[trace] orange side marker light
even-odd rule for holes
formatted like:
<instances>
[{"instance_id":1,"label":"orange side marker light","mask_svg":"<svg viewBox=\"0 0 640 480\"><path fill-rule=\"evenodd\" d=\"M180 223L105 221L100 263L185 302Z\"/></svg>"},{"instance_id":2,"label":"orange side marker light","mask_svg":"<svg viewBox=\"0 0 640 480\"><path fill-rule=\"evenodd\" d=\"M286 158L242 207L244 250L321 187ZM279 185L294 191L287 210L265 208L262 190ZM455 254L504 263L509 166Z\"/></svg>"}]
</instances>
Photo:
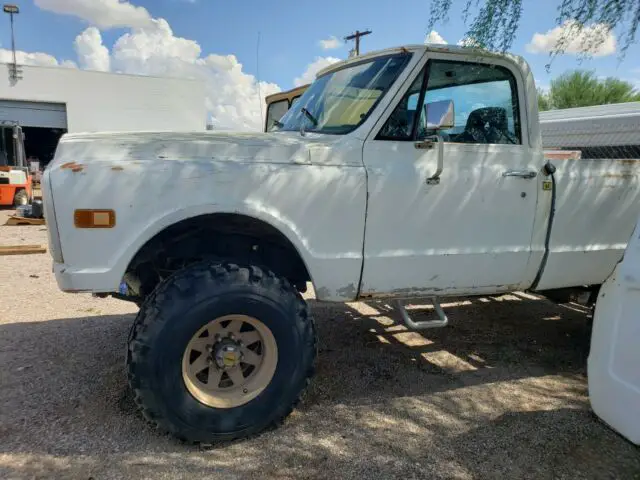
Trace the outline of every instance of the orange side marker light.
<instances>
[{"instance_id":1,"label":"orange side marker light","mask_svg":"<svg viewBox=\"0 0 640 480\"><path fill-rule=\"evenodd\" d=\"M77 209L74 213L74 224L76 228L114 228L116 221L115 210L84 209Z\"/></svg>"}]
</instances>

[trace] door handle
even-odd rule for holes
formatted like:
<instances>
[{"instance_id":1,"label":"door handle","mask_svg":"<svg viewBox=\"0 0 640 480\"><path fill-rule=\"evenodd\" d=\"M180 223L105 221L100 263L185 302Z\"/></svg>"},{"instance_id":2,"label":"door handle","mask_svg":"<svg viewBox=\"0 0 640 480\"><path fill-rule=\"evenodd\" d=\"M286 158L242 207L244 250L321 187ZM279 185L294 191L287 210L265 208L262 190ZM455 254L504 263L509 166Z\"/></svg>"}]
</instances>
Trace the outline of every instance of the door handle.
<instances>
[{"instance_id":1,"label":"door handle","mask_svg":"<svg viewBox=\"0 0 640 480\"><path fill-rule=\"evenodd\" d=\"M527 179L532 179L536 177L537 176L537 172L536 171L524 170L508 170L502 173L503 178L504 177L517 177Z\"/></svg>"}]
</instances>

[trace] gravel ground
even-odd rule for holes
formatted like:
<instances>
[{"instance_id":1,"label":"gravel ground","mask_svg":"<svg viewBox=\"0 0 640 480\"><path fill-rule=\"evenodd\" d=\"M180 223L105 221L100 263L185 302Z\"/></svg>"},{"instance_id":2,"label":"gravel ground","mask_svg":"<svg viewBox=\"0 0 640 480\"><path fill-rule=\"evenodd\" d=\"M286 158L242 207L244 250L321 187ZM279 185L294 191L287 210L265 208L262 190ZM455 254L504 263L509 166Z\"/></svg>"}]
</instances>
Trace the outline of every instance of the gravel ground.
<instances>
[{"instance_id":1,"label":"gravel ground","mask_svg":"<svg viewBox=\"0 0 640 480\"><path fill-rule=\"evenodd\" d=\"M152 478L409 478L640 478L640 450L606 427L589 410L585 367L589 340L585 311L577 306L558 306L534 296L523 294L452 300L446 307L452 326L420 334L406 331L388 306L378 303L312 306L319 330L320 348L317 374L302 403L282 427L251 439L206 449L185 445L148 427L136 410L126 384L124 365L125 340L137 309L124 302L58 292L47 255L0 257L0 478ZM47 243L44 227L0 227L0 245ZM0 212L0 225L6 220L7 210ZM416 317L428 314L425 308Z\"/></svg>"}]
</instances>

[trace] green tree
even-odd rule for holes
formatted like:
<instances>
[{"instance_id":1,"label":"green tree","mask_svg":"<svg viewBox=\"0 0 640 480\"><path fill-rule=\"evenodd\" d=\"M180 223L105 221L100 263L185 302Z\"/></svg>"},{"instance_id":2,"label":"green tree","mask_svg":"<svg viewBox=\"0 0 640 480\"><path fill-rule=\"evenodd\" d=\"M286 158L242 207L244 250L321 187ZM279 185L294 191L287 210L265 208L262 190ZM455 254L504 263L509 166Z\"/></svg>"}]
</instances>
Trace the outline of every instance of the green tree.
<instances>
[{"instance_id":1,"label":"green tree","mask_svg":"<svg viewBox=\"0 0 640 480\"><path fill-rule=\"evenodd\" d=\"M538 105L540 110L558 109L606 104L613 103L622 103L634 101L640 101L640 94L631 83L612 77L601 79L592 71L576 70L563 74L551 81L549 92L538 91Z\"/></svg>"},{"instance_id":2,"label":"green tree","mask_svg":"<svg viewBox=\"0 0 640 480\"><path fill-rule=\"evenodd\" d=\"M557 0L558 4L557 24L562 25L569 21L572 28L567 28L555 46L553 54L562 53L567 45L578 35L583 27L592 24L600 24L606 27L582 36L582 49L584 54L588 54L596 46L604 41L610 30L615 29L619 32L622 40L622 54L634 42L640 21L640 0ZM462 6L462 17L469 26L465 37L473 40L475 44L490 50L505 51L510 48L517 32L525 3L523 0L443 0L431 0L431 16L428 28L430 30L438 24L447 20L454 4ZM535 9L536 2L530 0L527 4Z\"/></svg>"},{"instance_id":3,"label":"green tree","mask_svg":"<svg viewBox=\"0 0 640 480\"><path fill-rule=\"evenodd\" d=\"M537 89L538 95L538 107L539 111L544 111L549 110L551 109L551 105L550 101L549 94L543 90L539 88Z\"/></svg>"}]
</instances>

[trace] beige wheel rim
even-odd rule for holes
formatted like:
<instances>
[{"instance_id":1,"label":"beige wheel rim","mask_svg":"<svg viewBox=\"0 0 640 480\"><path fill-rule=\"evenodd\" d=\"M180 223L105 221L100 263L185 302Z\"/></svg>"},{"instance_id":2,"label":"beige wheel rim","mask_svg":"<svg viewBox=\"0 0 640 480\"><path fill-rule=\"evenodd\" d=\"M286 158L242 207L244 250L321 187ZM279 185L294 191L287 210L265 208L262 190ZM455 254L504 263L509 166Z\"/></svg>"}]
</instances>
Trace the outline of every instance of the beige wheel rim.
<instances>
[{"instance_id":1,"label":"beige wheel rim","mask_svg":"<svg viewBox=\"0 0 640 480\"><path fill-rule=\"evenodd\" d=\"M276 341L270 329L262 322L252 317L244 315L227 315L211 321L196 332L187 345L182 359L182 372L184 383L191 394L203 404L217 408L233 408L249 402L261 393L271 381L275 372L278 356Z\"/></svg>"}]
</instances>

